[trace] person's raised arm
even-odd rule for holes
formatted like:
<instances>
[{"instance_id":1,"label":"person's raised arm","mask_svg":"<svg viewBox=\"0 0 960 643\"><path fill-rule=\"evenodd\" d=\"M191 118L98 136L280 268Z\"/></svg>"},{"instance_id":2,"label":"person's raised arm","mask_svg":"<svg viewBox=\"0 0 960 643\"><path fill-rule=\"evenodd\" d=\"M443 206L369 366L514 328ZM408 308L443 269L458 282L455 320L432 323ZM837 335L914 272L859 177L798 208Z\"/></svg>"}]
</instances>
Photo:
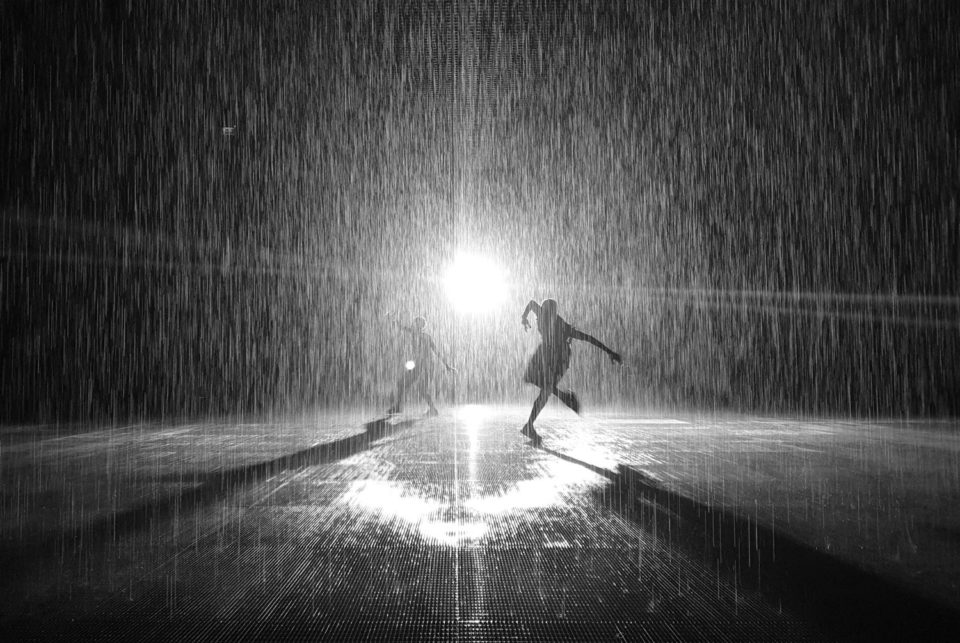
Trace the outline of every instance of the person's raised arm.
<instances>
[{"instance_id":1,"label":"person's raised arm","mask_svg":"<svg viewBox=\"0 0 960 643\"><path fill-rule=\"evenodd\" d=\"M616 364L622 363L622 359L619 353L614 351L601 342L601 341L589 334L573 328L571 331L570 336L574 339L585 341L594 345L607 353L611 360Z\"/></svg>"},{"instance_id":2,"label":"person's raised arm","mask_svg":"<svg viewBox=\"0 0 960 643\"><path fill-rule=\"evenodd\" d=\"M529 313L533 312L539 317L541 313L539 304L535 300L530 300L527 305L521 317L521 322L525 330L530 328L529 322L527 318Z\"/></svg>"},{"instance_id":3,"label":"person's raised arm","mask_svg":"<svg viewBox=\"0 0 960 643\"><path fill-rule=\"evenodd\" d=\"M394 313L387 313L386 317L393 325L397 326L400 330L412 333L416 332L412 327L406 326L402 324Z\"/></svg>"}]
</instances>

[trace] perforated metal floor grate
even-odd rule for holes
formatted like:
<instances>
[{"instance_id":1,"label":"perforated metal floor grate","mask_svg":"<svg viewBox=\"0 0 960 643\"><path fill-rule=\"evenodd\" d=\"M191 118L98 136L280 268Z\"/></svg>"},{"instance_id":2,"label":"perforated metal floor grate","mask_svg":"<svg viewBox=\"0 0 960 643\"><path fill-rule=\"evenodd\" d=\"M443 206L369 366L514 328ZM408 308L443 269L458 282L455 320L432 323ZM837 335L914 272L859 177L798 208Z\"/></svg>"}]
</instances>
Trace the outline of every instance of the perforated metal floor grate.
<instances>
[{"instance_id":1,"label":"perforated metal floor grate","mask_svg":"<svg viewBox=\"0 0 960 643\"><path fill-rule=\"evenodd\" d=\"M588 466L528 446L504 418L446 419L419 422L338 460L288 470L249 481L158 524L120 536L115 543L85 549L79 567L63 575L63 588L47 618L25 614L9 626L31 634L135 635L139 638L403 640L436 641L726 640L819 639L816 631L720 578L710 564L659 540L641 515L633 522L604 504L612 482Z\"/></svg>"}]
</instances>

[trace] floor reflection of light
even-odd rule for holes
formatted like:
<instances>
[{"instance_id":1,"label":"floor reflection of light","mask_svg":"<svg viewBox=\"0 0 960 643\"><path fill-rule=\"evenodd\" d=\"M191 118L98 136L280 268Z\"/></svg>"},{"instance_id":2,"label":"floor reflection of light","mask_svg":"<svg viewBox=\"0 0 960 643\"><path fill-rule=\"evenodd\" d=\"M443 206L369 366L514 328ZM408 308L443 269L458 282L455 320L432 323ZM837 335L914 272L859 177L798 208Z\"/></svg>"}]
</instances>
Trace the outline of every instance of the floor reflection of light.
<instances>
[{"instance_id":1,"label":"floor reflection of light","mask_svg":"<svg viewBox=\"0 0 960 643\"><path fill-rule=\"evenodd\" d=\"M477 437L478 431L489 412L485 407L478 405L466 405L458 410L457 417L463 422L469 443L467 457L468 477L469 478L471 496L477 481L478 442Z\"/></svg>"},{"instance_id":2,"label":"floor reflection of light","mask_svg":"<svg viewBox=\"0 0 960 643\"><path fill-rule=\"evenodd\" d=\"M549 478L540 478L519 481L512 487L499 494L472 497L464 503L468 509L479 514L494 515L503 515L515 512L525 512L564 504L563 491L572 486L591 482L596 479L596 474L564 463L554 463L554 476Z\"/></svg>"},{"instance_id":3,"label":"floor reflection of light","mask_svg":"<svg viewBox=\"0 0 960 643\"><path fill-rule=\"evenodd\" d=\"M478 431L489 412L485 407L478 405L467 405L458 410L458 416L463 423L466 430L468 440L467 463L467 484L463 486L468 497L467 502L478 490L478 476L477 472L478 452ZM442 542L453 544L480 540L489 530L489 526L484 522L465 522L460 518L456 523L443 523L436 525L443 530L435 533L434 537ZM422 529L422 533L427 533Z\"/></svg>"},{"instance_id":4,"label":"floor reflection of light","mask_svg":"<svg viewBox=\"0 0 960 643\"><path fill-rule=\"evenodd\" d=\"M449 513L452 505L409 492L413 490L406 485L391 481L379 480L355 482L344 495L342 501L365 512L382 517L395 518L417 528L424 538L442 545L457 546L482 539L489 529L486 523L443 519L444 514Z\"/></svg>"},{"instance_id":5,"label":"floor reflection of light","mask_svg":"<svg viewBox=\"0 0 960 643\"><path fill-rule=\"evenodd\" d=\"M445 504L422 496L404 493L403 486L395 482L380 480L369 480L354 483L349 491L344 494L343 501L351 505L373 513L389 515L415 525L427 516L444 509Z\"/></svg>"},{"instance_id":6,"label":"floor reflection of light","mask_svg":"<svg viewBox=\"0 0 960 643\"><path fill-rule=\"evenodd\" d=\"M582 467L564 461L548 460L540 465L546 470L533 479L521 480L496 492L484 492L478 475L479 445L478 435L491 413L487 408L477 405L468 405L458 409L455 414L460 423L459 436L465 436L468 442L466 451L454 450L455 456L465 456L466 462L459 460L455 469L454 499L427 498L416 486L406 482L386 480L371 480L354 482L341 500L372 515L392 517L403 521L418 531L424 539L445 546L464 546L488 537L494 525L502 523L502 518L536 511L555 506L563 506L570 490L597 483L597 474Z\"/></svg>"},{"instance_id":7,"label":"floor reflection of light","mask_svg":"<svg viewBox=\"0 0 960 643\"><path fill-rule=\"evenodd\" d=\"M448 546L459 546L471 542L480 541L487 533L490 527L484 522L436 521L423 521L420 526L420 533L426 538Z\"/></svg>"},{"instance_id":8,"label":"floor reflection of light","mask_svg":"<svg viewBox=\"0 0 960 643\"><path fill-rule=\"evenodd\" d=\"M476 427L480 425L491 413L490 409L484 405L470 404L458 407L455 412L458 420L472 424Z\"/></svg>"}]
</instances>

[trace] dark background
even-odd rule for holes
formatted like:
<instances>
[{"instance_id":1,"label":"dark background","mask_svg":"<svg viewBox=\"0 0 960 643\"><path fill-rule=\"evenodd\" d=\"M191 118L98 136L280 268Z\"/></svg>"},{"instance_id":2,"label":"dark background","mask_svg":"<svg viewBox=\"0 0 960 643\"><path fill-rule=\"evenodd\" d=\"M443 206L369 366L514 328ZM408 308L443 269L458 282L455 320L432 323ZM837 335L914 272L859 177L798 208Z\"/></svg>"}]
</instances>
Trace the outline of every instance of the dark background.
<instances>
[{"instance_id":1,"label":"dark background","mask_svg":"<svg viewBox=\"0 0 960 643\"><path fill-rule=\"evenodd\" d=\"M960 11L953 2L663 2L611 4L590 2L467 3L133 2L4 2L0 3L2 266L0 420L35 421L307 408L319 404L381 404L401 354L383 313L424 314L462 373L439 384L448 400L516 400L523 357L535 338L520 332L518 317L527 299L555 295L568 319L626 353L630 369L612 370L593 349L578 347L569 382L597 402L796 413L954 414L960 411L960 148ZM449 311L439 280L458 247L485 251L504 265L511 278L510 300L488 316L469 320Z\"/></svg>"}]
</instances>

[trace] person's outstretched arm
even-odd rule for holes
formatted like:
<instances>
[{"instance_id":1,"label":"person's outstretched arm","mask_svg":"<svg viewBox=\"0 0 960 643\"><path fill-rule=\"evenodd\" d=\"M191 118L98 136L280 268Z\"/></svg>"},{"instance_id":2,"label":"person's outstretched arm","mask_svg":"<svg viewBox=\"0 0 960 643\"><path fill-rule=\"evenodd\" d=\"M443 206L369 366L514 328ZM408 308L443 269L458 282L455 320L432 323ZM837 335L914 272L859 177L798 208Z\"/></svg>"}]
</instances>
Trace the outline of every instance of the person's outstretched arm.
<instances>
[{"instance_id":1,"label":"person's outstretched arm","mask_svg":"<svg viewBox=\"0 0 960 643\"><path fill-rule=\"evenodd\" d=\"M436 347L436 346L432 339L430 341L430 348L444 366L448 371L456 373L457 369L451 366L444 358Z\"/></svg>"},{"instance_id":2,"label":"person's outstretched arm","mask_svg":"<svg viewBox=\"0 0 960 643\"><path fill-rule=\"evenodd\" d=\"M574 339L585 341L594 345L607 353L613 363L618 364L622 363L622 359L619 353L615 352L593 336L576 329L572 329L570 336Z\"/></svg>"},{"instance_id":3,"label":"person's outstretched arm","mask_svg":"<svg viewBox=\"0 0 960 643\"><path fill-rule=\"evenodd\" d=\"M530 325L527 318L529 313L532 311L539 317L541 313L539 304L535 300L530 300L525 308L521 318L521 322L525 329L529 329Z\"/></svg>"}]
</instances>

